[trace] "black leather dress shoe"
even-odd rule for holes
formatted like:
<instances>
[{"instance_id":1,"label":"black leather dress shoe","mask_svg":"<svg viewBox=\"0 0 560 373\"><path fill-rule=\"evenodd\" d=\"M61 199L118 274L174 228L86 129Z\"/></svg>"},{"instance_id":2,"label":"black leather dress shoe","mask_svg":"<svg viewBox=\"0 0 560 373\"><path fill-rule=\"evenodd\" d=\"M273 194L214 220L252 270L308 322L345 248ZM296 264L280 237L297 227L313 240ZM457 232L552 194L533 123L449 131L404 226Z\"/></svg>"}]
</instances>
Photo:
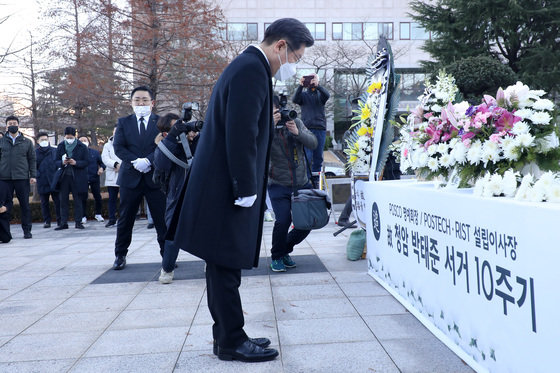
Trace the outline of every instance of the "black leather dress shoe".
<instances>
[{"instance_id":1,"label":"black leather dress shoe","mask_svg":"<svg viewBox=\"0 0 560 373\"><path fill-rule=\"evenodd\" d=\"M45 222L44 226L42 227L46 228L50 228L51 227L51 223L49 222Z\"/></svg>"},{"instance_id":2,"label":"black leather dress shoe","mask_svg":"<svg viewBox=\"0 0 560 373\"><path fill-rule=\"evenodd\" d=\"M32 237L32 236L31 232L25 232L24 235L24 239L31 239Z\"/></svg>"},{"instance_id":3,"label":"black leather dress shoe","mask_svg":"<svg viewBox=\"0 0 560 373\"><path fill-rule=\"evenodd\" d=\"M117 256L114 262L113 269L116 270L121 270L125 268L126 264L126 257L124 256Z\"/></svg>"},{"instance_id":4,"label":"black leather dress shoe","mask_svg":"<svg viewBox=\"0 0 560 373\"><path fill-rule=\"evenodd\" d=\"M75 223L75 228L78 229L85 229L84 225L80 222L76 222L78 223Z\"/></svg>"},{"instance_id":5,"label":"black leather dress shoe","mask_svg":"<svg viewBox=\"0 0 560 373\"><path fill-rule=\"evenodd\" d=\"M247 340L235 349L218 348L218 359L227 361L236 360L244 362L260 362L269 361L275 359L279 354L276 349L268 348L263 348L248 340Z\"/></svg>"},{"instance_id":6,"label":"black leather dress shoe","mask_svg":"<svg viewBox=\"0 0 560 373\"><path fill-rule=\"evenodd\" d=\"M68 224L65 224L57 226L54 230L58 231L59 230L68 229L68 227L69 229Z\"/></svg>"},{"instance_id":7,"label":"black leather dress shoe","mask_svg":"<svg viewBox=\"0 0 560 373\"><path fill-rule=\"evenodd\" d=\"M147 229L152 229L156 226L152 223L151 223L147 225Z\"/></svg>"},{"instance_id":8,"label":"black leather dress shoe","mask_svg":"<svg viewBox=\"0 0 560 373\"><path fill-rule=\"evenodd\" d=\"M109 220L107 224L106 223L105 227L111 227L116 225L116 221L114 220Z\"/></svg>"},{"instance_id":9,"label":"black leather dress shoe","mask_svg":"<svg viewBox=\"0 0 560 373\"><path fill-rule=\"evenodd\" d=\"M249 338L249 342L250 341L259 346L263 348L264 348L268 347L271 343L271 341L267 338ZM214 340L213 343L213 354L217 356L218 354L219 348L216 340Z\"/></svg>"}]
</instances>

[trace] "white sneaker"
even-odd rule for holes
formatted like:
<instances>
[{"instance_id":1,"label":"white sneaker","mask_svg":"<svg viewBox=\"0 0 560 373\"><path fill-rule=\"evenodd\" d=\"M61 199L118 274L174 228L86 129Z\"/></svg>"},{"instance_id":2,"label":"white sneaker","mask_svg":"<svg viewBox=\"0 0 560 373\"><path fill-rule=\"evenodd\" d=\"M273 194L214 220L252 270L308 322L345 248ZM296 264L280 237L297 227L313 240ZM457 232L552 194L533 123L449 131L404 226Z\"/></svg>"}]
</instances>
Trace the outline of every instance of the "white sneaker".
<instances>
[{"instance_id":1,"label":"white sneaker","mask_svg":"<svg viewBox=\"0 0 560 373\"><path fill-rule=\"evenodd\" d=\"M95 214L95 219L99 222L104 222L104 219L101 215L97 214L96 216Z\"/></svg>"},{"instance_id":2,"label":"white sneaker","mask_svg":"<svg viewBox=\"0 0 560 373\"><path fill-rule=\"evenodd\" d=\"M88 218L84 217L82 219L82 224L86 224L87 223L87 219Z\"/></svg>"},{"instance_id":3,"label":"white sneaker","mask_svg":"<svg viewBox=\"0 0 560 373\"><path fill-rule=\"evenodd\" d=\"M266 222L270 222L274 221L274 219L270 211L268 210L266 210L264 214L264 221Z\"/></svg>"},{"instance_id":4,"label":"white sneaker","mask_svg":"<svg viewBox=\"0 0 560 373\"><path fill-rule=\"evenodd\" d=\"M162 267L159 278L159 282L163 284L168 284L172 282L174 274L174 271L169 272L169 273L164 271Z\"/></svg>"}]
</instances>

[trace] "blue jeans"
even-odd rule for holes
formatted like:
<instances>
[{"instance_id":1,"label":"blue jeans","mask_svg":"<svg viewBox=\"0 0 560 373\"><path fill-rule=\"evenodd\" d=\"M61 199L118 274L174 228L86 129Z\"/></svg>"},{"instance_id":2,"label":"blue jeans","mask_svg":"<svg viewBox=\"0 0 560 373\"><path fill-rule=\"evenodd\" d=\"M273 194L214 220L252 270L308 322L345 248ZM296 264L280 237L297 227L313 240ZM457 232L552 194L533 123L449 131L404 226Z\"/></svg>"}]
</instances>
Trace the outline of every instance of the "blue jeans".
<instances>
[{"instance_id":1,"label":"blue jeans","mask_svg":"<svg viewBox=\"0 0 560 373\"><path fill-rule=\"evenodd\" d=\"M162 265L163 270L168 273L173 271L175 269L175 265L178 257L179 251L179 247L174 245L173 241L166 240L164 246Z\"/></svg>"},{"instance_id":2,"label":"blue jeans","mask_svg":"<svg viewBox=\"0 0 560 373\"><path fill-rule=\"evenodd\" d=\"M312 172L320 172L322 168L323 158L323 149L325 144L326 136L326 130L314 129L309 130L316 136L318 145L314 150L312 150L305 148L307 160L310 162L310 167Z\"/></svg>"},{"instance_id":3,"label":"blue jeans","mask_svg":"<svg viewBox=\"0 0 560 373\"><path fill-rule=\"evenodd\" d=\"M292 221L291 216L291 202L292 188L276 184L269 184L268 191L275 216L275 220L272 237L272 243L271 254L272 260L277 260L292 252L295 245L299 244L307 237L310 232L309 230L303 230L293 229L288 233ZM309 184L304 188L310 188Z\"/></svg>"}]
</instances>

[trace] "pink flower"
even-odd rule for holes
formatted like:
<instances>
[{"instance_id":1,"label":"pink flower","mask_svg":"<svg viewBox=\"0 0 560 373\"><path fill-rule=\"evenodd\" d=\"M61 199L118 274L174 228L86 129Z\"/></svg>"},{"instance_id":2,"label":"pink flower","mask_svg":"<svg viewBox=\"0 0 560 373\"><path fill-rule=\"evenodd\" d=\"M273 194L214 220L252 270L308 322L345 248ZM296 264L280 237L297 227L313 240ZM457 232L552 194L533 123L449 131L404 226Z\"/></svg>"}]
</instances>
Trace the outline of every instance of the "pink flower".
<instances>
[{"instance_id":1,"label":"pink flower","mask_svg":"<svg viewBox=\"0 0 560 373\"><path fill-rule=\"evenodd\" d=\"M469 140L474 137L476 136L476 134L472 132L468 132L464 134L463 134L461 138L463 142L464 144L465 142L465 140Z\"/></svg>"},{"instance_id":2,"label":"pink flower","mask_svg":"<svg viewBox=\"0 0 560 373\"><path fill-rule=\"evenodd\" d=\"M408 148L405 148L403 153L404 157L407 157L408 155Z\"/></svg>"},{"instance_id":3,"label":"pink flower","mask_svg":"<svg viewBox=\"0 0 560 373\"><path fill-rule=\"evenodd\" d=\"M497 104L497 103L496 99L489 95L484 95L484 102L489 106L496 106Z\"/></svg>"},{"instance_id":4,"label":"pink flower","mask_svg":"<svg viewBox=\"0 0 560 373\"><path fill-rule=\"evenodd\" d=\"M495 143L500 144L501 142L501 138L500 134L492 134L489 139L491 141Z\"/></svg>"},{"instance_id":5,"label":"pink flower","mask_svg":"<svg viewBox=\"0 0 560 373\"><path fill-rule=\"evenodd\" d=\"M462 141L466 148L467 146L467 148L470 147L471 143L471 139L469 138L465 138L467 139L463 139Z\"/></svg>"}]
</instances>

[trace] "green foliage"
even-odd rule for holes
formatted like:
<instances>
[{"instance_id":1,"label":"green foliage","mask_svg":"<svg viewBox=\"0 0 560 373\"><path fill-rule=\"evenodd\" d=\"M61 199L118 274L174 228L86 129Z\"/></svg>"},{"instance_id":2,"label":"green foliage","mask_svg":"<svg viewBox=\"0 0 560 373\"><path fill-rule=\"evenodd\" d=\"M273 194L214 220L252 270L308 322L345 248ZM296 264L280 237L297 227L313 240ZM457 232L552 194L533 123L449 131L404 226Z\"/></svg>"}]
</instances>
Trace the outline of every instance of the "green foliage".
<instances>
[{"instance_id":1,"label":"green foliage","mask_svg":"<svg viewBox=\"0 0 560 373\"><path fill-rule=\"evenodd\" d=\"M534 88L540 88L557 95L560 90L560 48L557 48L557 39L560 34L560 0L494 0L490 2L481 0L416 0L410 3L413 19L432 34L432 39L425 42L423 49L429 53L435 61L422 63L432 72L440 68L467 57L482 56L490 56L505 63L516 73L520 80Z\"/></svg>"},{"instance_id":2,"label":"green foliage","mask_svg":"<svg viewBox=\"0 0 560 373\"><path fill-rule=\"evenodd\" d=\"M323 150L330 150L328 149L332 148L333 137L329 135L327 135L325 139L325 142Z\"/></svg>"},{"instance_id":3,"label":"green foliage","mask_svg":"<svg viewBox=\"0 0 560 373\"><path fill-rule=\"evenodd\" d=\"M515 83L517 79L516 75L510 67L501 63L495 59L487 56L475 56L461 59L446 66L445 70L454 77L457 85L464 98L473 104L479 104L484 94L495 96L497 91L500 87L504 88Z\"/></svg>"}]
</instances>

